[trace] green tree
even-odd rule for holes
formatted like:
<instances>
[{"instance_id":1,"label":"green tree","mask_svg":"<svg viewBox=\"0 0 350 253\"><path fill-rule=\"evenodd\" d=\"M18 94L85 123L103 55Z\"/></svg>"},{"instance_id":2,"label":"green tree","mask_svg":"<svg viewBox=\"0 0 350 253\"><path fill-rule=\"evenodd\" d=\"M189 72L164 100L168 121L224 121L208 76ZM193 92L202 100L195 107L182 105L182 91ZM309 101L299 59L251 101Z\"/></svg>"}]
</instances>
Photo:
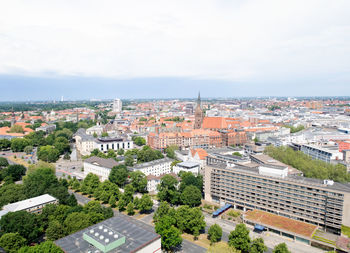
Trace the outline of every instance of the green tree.
<instances>
[{"instance_id":1,"label":"green tree","mask_svg":"<svg viewBox=\"0 0 350 253\"><path fill-rule=\"evenodd\" d=\"M148 211L152 210L153 204L153 202L151 198L148 194L145 194L141 197L138 207L141 213L142 212L150 212Z\"/></svg>"},{"instance_id":2,"label":"green tree","mask_svg":"<svg viewBox=\"0 0 350 253\"><path fill-rule=\"evenodd\" d=\"M267 251L268 249L266 245L264 244L264 240L261 238L257 238L253 240L251 245L250 247L250 251L248 252L253 253L263 253Z\"/></svg>"},{"instance_id":3,"label":"green tree","mask_svg":"<svg viewBox=\"0 0 350 253\"><path fill-rule=\"evenodd\" d=\"M170 204L164 201L162 202L161 202L153 217L153 219L155 223L159 220L164 216L168 214L170 210Z\"/></svg>"},{"instance_id":4,"label":"green tree","mask_svg":"<svg viewBox=\"0 0 350 253\"><path fill-rule=\"evenodd\" d=\"M53 240L53 241L63 237L66 236L65 229L63 225L58 221L56 220L52 220L51 222L50 220L48 227L46 231L46 235L49 240Z\"/></svg>"},{"instance_id":5,"label":"green tree","mask_svg":"<svg viewBox=\"0 0 350 253\"><path fill-rule=\"evenodd\" d=\"M130 155L126 155L124 161L126 166L131 167L134 165L134 158Z\"/></svg>"},{"instance_id":6,"label":"green tree","mask_svg":"<svg viewBox=\"0 0 350 253\"><path fill-rule=\"evenodd\" d=\"M178 147L176 146L170 146L165 149L165 153L167 154L167 157L174 159L175 159L175 150L178 150Z\"/></svg>"},{"instance_id":7,"label":"green tree","mask_svg":"<svg viewBox=\"0 0 350 253\"><path fill-rule=\"evenodd\" d=\"M217 224L215 224L211 226L210 227L208 231L208 238L212 244L213 243L220 241L222 236L222 228Z\"/></svg>"},{"instance_id":8,"label":"green tree","mask_svg":"<svg viewBox=\"0 0 350 253\"><path fill-rule=\"evenodd\" d=\"M26 246L21 248L18 252L19 253L64 253L64 251L62 250L51 241L46 241L32 247Z\"/></svg>"},{"instance_id":9,"label":"green tree","mask_svg":"<svg viewBox=\"0 0 350 253\"><path fill-rule=\"evenodd\" d=\"M249 236L249 231L246 226L245 224L238 224L237 226L236 224L235 230L231 231L229 238L228 244L236 249L241 250L243 253L248 252L249 252L250 244L251 240Z\"/></svg>"},{"instance_id":10,"label":"green tree","mask_svg":"<svg viewBox=\"0 0 350 253\"><path fill-rule=\"evenodd\" d=\"M71 130L67 128L64 128L61 130L56 131L55 136L55 138L61 137L65 137L67 140L71 140L73 135L73 134L72 130Z\"/></svg>"},{"instance_id":11,"label":"green tree","mask_svg":"<svg viewBox=\"0 0 350 253\"><path fill-rule=\"evenodd\" d=\"M113 196L110 196L109 201L108 200L109 205L113 208L116 207L116 200L115 196L111 195Z\"/></svg>"},{"instance_id":12,"label":"green tree","mask_svg":"<svg viewBox=\"0 0 350 253\"><path fill-rule=\"evenodd\" d=\"M193 185L188 185L184 190L181 195L181 201L184 205L188 205L192 207L197 206L198 206L201 204L201 200L202 196L201 192L197 187Z\"/></svg>"},{"instance_id":13,"label":"green tree","mask_svg":"<svg viewBox=\"0 0 350 253\"><path fill-rule=\"evenodd\" d=\"M118 202L118 210L122 212L123 211L125 210L125 205L126 207L127 203L124 197L124 194L121 194L121 196Z\"/></svg>"},{"instance_id":14,"label":"green tree","mask_svg":"<svg viewBox=\"0 0 350 253\"><path fill-rule=\"evenodd\" d=\"M146 140L142 137L138 136L133 136L132 139L134 143L138 146L142 146L146 144Z\"/></svg>"},{"instance_id":15,"label":"green tree","mask_svg":"<svg viewBox=\"0 0 350 253\"><path fill-rule=\"evenodd\" d=\"M133 198L133 193L134 195L135 191L134 187L130 184L129 184L125 186L123 197L126 201L127 204L131 202L132 202Z\"/></svg>"},{"instance_id":16,"label":"green tree","mask_svg":"<svg viewBox=\"0 0 350 253\"><path fill-rule=\"evenodd\" d=\"M107 158L114 158L115 159L116 158L116 154L114 150L113 149L109 149L107 153Z\"/></svg>"},{"instance_id":17,"label":"green tree","mask_svg":"<svg viewBox=\"0 0 350 253\"><path fill-rule=\"evenodd\" d=\"M29 145L30 146L27 146L24 148L24 152L27 154L29 154L33 152L33 146Z\"/></svg>"},{"instance_id":18,"label":"green tree","mask_svg":"<svg viewBox=\"0 0 350 253\"><path fill-rule=\"evenodd\" d=\"M166 215L159 219L156 223L155 230L160 236L161 234L161 244L163 249L167 251L169 251L181 244L182 240L181 236L181 232L174 226L175 222L174 218L171 217L167 215Z\"/></svg>"},{"instance_id":19,"label":"green tree","mask_svg":"<svg viewBox=\"0 0 350 253\"><path fill-rule=\"evenodd\" d=\"M38 226L40 226L36 215L25 211L18 211L16 212L10 212L5 215L1 217L0 223L1 231L4 233L18 233L29 242L32 242L36 240L41 234L41 232Z\"/></svg>"},{"instance_id":20,"label":"green tree","mask_svg":"<svg viewBox=\"0 0 350 253\"><path fill-rule=\"evenodd\" d=\"M112 168L109 176L109 180L113 183L114 183L121 187L122 185L123 187L128 176L128 172L126 166L124 165L117 165Z\"/></svg>"},{"instance_id":21,"label":"green tree","mask_svg":"<svg viewBox=\"0 0 350 253\"><path fill-rule=\"evenodd\" d=\"M100 182L98 176L94 174L90 173L85 177L81 186L81 189L83 193L88 194L91 196L99 186L100 184Z\"/></svg>"},{"instance_id":22,"label":"green tree","mask_svg":"<svg viewBox=\"0 0 350 253\"><path fill-rule=\"evenodd\" d=\"M7 159L3 157L0 157L0 168L7 167L9 164Z\"/></svg>"},{"instance_id":23,"label":"green tree","mask_svg":"<svg viewBox=\"0 0 350 253\"><path fill-rule=\"evenodd\" d=\"M74 233L91 225L92 225L89 214L82 213L76 212L72 212L74 213L69 214L65 220L64 223L64 225L68 234L70 234Z\"/></svg>"},{"instance_id":24,"label":"green tree","mask_svg":"<svg viewBox=\"0 0 350 253\"><path fill-rule=\"evenodd\" d=\"M124 149L118 149L117 154L117 155L122 156L124 153Z\"/></svg>"},{"instance_id":25,"label":"green tree","mask_svg":"<svg viewBox=\"0 0 350 253\"><path fill-rule=\"evenodd\" d=\"M0 187L0 208L5 205L9 203L17 202L18 201L23 200L26 198L23 185L21 184L6 184Z\"/></svg>"},{"instance_id":26,"label":"green tree","mask_svg":"<svg viewBox=\"0 0 350 253\"><path fill-rule=\"evenodd\" d=\"M179 194L176 187L178 183L177 179L174 177L170 175L165 175L161 180L160 184L157 186L158 192L158 194L157 194L160 201L164 201L168 202L172 204L176 204L178 202L179 198Z\"/></svg>"},{"instance_id":27,"label":"green tree","mask_svg":"<svg viewBox=\"0 0 350 253\"><path fill-rule=\"evenodd\" d=\"M47 192L49 188L59 186L59 183L54 173L51 168L38 168L32 172L27 175L23 180L24 190L26 194L25 194L27 198L35 197L46 193Z\"/></svg>"},{"instance_id":28,"label":"green tree","mask_svg":"<svg viewBox=\"0 0 350 253\"><path fill-rule=\"evenodd\" d=\"M21 138L16 138L11 140L11 150L14 152L23 152L23 151L25 147L30 145L30 143L27 139Z\"/></svg>"},{"instance_id":29,"label":"green tree","mask_svg":"<svg viewBox=\"0 0 350 253\"><path fill-rule=\"evenodd\" d=\"M60 153L58 149L57 150L54 146L46 145L48 146L44 146L40 147L40 148L37 154L39 159L48 162L56 162L59 158Z\"/></svg>"},{"instance_id":30,"label":"green tree","mask_svg":"<svg viewBox=\"0 0 350 253\"><path fill-rule=\"evenodd\" d=\"M20 248L26 245L26 239L22 237L19 233L6 233L2 235L0 239L0 247L2 247L5 251L9 253L13 253L17 252Z\"/></svg>"},{"instance_id":31,"label":"green tree","mask_svg":"<svg viewBox=\"0 0 350 253\"><path fill-rule=\"evenodd\" d=\"M135 211L134 213L134 205L131 201L127 206L126 210L128 215L134 215Z\"/></svg>"},{"instance_id":32,"label":"green tree","mask_svg":"<svg viewBox=\"0 0 350 253\"><path fill-rule=\"evenodd\" d=\"M0 150L6 150L10 148L11 146L11 141L7 139L0 139Z\"/></svg>"},{"instance_id":33,"label":"green tree","mask_svg":"<svg viewBox=\"0 0 350 253\"><path fill-rule=\"evenodd\" d=\"M287 245L285 243L281 243L277 245L276 245L273 250L273 253L291 253L288 249Z\"/></svg>"},{"instance_id":34,"label":"green tree","mask_svg":"<svg viewBox=\"0 0 350 253\"><path fill-rule=\"evenodd\" d=\"M142 192L140 193L145 192L147 184L147 179L145 175L141 171L137 170L130 173L130 178L132 186L137 190L135 191Z\"/></svg>"},{"instance_id":35,"label":"green tree","mask_svg":"<svg viewBox=\"0 0 350 253\"><path fill-rule=\"evenodd\" d=\"M68 139L66 137L60 136L61 137L57 137L54 142L54 147L58 150L60 154L63 154L67 152L70 152L70 145Z\"/></svg>"},{"instance_id":36,"label":"green tree","mask_svg":"<svg viewBox=\"0 0 350 253\"><path fill-rule=\"evenodd\" d=\"M19 165L15 164L14 165L10 165L1 172L3 177L10 177L14 180L12 181L17 181L21 179L24 174L25 176L26 169L23 165Z\"/></svg>"},{"instance_id":37,"label":"green tree","mask_svg":"<svg viewBox=\"0 0 350 253\"><path fill-rule=\"evenodd\" d=\"M186 187L190 185L193 185L196 186L202 193L203 189L203 179L202 175L195 176L193 173L189 172L183 172L183 171L179 173L179 174L181 178L181 182L179 188L180 192L183 192Z\"/></svg>"},{"instance_id":38,"label":"green tree","mask_svg":"<svg viewBox=\"0 0 350 253\"><path fill-rule=\"evenodd\" d=\"M109 136L107 132L103 132L101 135L101 137L108 137Z\"/></svg>"},{"instance_id":39,"label":"green tree","mask_svg":"<svg viewBox=\"0 0 350 253\"><path fill-rule=\"evenodd\" d=\"M232 155L242 157L242 155L238 152L237 151L232 154Z\"/></svg>"}]
</instances>

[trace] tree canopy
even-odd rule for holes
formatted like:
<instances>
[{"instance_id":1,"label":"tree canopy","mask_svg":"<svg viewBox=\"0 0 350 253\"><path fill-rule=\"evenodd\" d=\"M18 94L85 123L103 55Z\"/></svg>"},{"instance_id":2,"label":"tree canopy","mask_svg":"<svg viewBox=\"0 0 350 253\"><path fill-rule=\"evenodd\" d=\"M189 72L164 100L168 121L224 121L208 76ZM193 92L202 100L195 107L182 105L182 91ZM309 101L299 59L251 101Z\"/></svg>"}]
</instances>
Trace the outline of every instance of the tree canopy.
<instances>
[{"instance_id":1,"label":"tree canopy","mask_svg":"<svg viewBox=\"0 0 350 253\"><path fill-rule=\"evenodd\" d=\"M109 176L109 180L113 183L114 183L121 187L124 186L125 183L128 176L128 171L125 165L118 165L112 168Z\"/></svg>"},{"instance_id":2,"label":"tree canopy","mask_svg":"<svg viewBox=\"0 0 350 253\"><path fill-rule=\"evenodd\" d=\"M214 243L220 241L222 236L222 228L217 224L215 224L211 226L210 227L208 231L208 239L212 242L210 243Z\"/></svg>"},{"instance_id":3,"label":"tree canopy","mask_svg":"<svg viewBox=\"0 0 350 253\"><path fill-rule=\"evenodd\" d=\"M288 147L278 147L268 146L264 152L268 155L281 162L291 166L303 172L305 177L315 178L324 180L325 179L329 179L333 180L337 182L350 182L350 175L347 171L346 166L339 164L335 165L324 162L320 160L313 160L312 158L300 151L295 151Z\"/></svg>"},{"instance_id":4,"label":"tree canopy","mask_svg":"<svg viewBox=\"0 0 350 253\"><path fill-rule=\"evenodd\" d=\"M242 253L248 253L250 248L250 244L251 240L249 236L249 231L245 224L238 224L237 226L236 224L235 230L231 231L231 232L229 235L229 239L228 243L230 246L242 251Z\"/></svg>"},{"instance_id":5,"label":"tree canopy","mask_svg":"<svg viewBox=\"0 0 350 253\"><path fill-rule=\"evenodd\" d=\"M288 249L287 245L285 243L281 243L277 245L276 245L273 250L273 253L291 253Z\"/></svg>"}]
</instances>

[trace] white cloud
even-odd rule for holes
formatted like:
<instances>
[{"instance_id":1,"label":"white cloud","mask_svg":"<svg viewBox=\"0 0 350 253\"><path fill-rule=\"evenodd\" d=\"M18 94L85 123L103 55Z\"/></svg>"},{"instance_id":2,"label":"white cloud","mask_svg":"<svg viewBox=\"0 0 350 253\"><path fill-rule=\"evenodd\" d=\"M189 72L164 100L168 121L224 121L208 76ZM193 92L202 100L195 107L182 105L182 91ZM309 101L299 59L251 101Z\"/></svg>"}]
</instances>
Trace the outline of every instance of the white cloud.
<instances>
[{"instance_id":1,"label":"white cloud","mask_svg":"<svg viewBox=\"0 0 350 253\"><path fill-rule=\"evenodd\" d=\"M154 0L125 1L77 0L12 0L0 2L0 74L49 75L53 73L60 75L94 76L120 78L147 77L186 77L200 79L219 79L244 81L284 79L316 75L327 75L334 76L348 72L350 64L350 0L310 0L306 1L256 0L240 1L218 0L178 0L174 1Z\"/></svg>"}]
</instances>

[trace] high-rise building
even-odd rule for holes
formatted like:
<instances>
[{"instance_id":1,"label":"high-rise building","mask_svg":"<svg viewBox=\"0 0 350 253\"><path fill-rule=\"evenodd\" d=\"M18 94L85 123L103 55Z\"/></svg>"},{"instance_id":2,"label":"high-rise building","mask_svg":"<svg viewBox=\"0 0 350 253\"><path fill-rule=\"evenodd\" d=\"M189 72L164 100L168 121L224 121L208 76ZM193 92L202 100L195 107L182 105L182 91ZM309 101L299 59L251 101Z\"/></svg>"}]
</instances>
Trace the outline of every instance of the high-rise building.
<instances>
[{"instance_id":1,"label":"high-rise building","mask_svg":"<svg viewBox=\"0 0 350 253\"><path fill-rule=\"evenodd\" d=\"M116 113L120 113L122 110L122 101L120 99L116 98L113 102L113 104L112 111Z\"/></svg>"},{"instance_id":2,"label":"high-rise building","mask_svg":"<svg viewBox=\"0 0 350 253\"><path fill-rule=\"evenodd\" d=\"M204 117L203 112L201 106L201 102L200 93L198 94L197 105L195 111L195 120L194 129L201 129L202 127L203 119Z\"/></svg>"},{"instance_id":3,"label":"high-rise building","mask_svg":"<svg viewBox=\"0 0 350 253\"><path fill-rule=\"evenodd\" d=\"M205 170L204 181L204 186L205 200L216 202L222 204L230 204L239 209L248 210L252 210L256 209L276 214L297 220L313 224L330 232L337 234L341 234L341 225L350 226L350 214L349 210L350 202L350 186L328 180L320 180L293 175L289 174L287 166L260 164L254 166L246 164L236 165L237 164L227 165L227 161L210 156L208 156Z\"/></svg>"}]
</instances>

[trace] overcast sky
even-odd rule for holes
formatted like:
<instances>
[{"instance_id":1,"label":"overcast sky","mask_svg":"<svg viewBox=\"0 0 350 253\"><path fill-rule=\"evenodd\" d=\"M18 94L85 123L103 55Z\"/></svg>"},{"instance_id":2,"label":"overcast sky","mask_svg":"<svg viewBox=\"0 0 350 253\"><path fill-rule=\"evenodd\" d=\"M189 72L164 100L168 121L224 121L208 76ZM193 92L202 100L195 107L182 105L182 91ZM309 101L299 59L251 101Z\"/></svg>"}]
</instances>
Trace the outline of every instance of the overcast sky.
<instances>
[{"instance_id":1,"label":"overcast sky","mask_svg":"<svg viewBox=\"0 0 350 253\"><path fill-rule=\"evenodd\" d=\"M284 96L331 95L350 95L350 0L289 0L178 0L174 1L158 0L121 1L87 0L13 0L0 2L0 100L49 99L64 96L71 99L83 98L184 97L195 97L200 88L204 96L260 96L279 95Z\"/></svg>"}]
</instances>

